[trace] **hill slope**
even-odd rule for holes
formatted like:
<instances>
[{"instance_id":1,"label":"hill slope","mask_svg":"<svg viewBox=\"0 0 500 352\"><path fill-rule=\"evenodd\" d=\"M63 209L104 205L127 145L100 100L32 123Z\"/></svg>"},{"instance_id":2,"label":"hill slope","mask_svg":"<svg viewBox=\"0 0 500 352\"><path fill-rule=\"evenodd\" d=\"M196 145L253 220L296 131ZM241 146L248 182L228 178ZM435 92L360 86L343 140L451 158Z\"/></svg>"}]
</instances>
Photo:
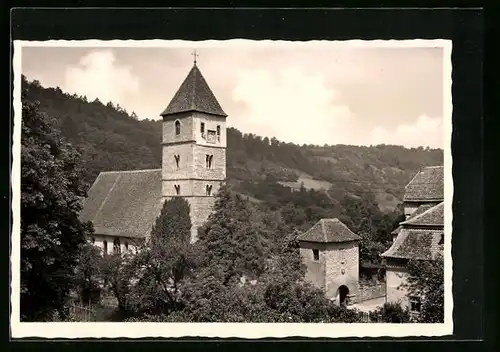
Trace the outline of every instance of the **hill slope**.
<instances>
[{"instance_id":1,"label":"hill slope","mask_svg":"<svg viewBox=\"0 0 500 352\"><path fill-rule=\"evenodd\" d=\"M422 166L443 164L443 151L438 149L409 149L399 146L384 145L365 147L343 145L325 146L299 145L281 142L276 139L243 133L233 128L228 128L227 172L228 180L238 192L273 203L268 192L270 188L276 189L282 186L297 190L302 186L306 189L315 189L325 193L332 203L338 204L346 195L373 199L383 210L392 210L400 201L405 185ZM40 109L57 120L57 125L65 139L80 149L86 170L83 176L88 183L92 183L100 171L161 168L161 122L153 120L138 120L134 113L130 114L120 107L109 103L105 105L99 101L88 102L86 98L64 93L58 88L44 88L37 81L29 82L23 76L23 88L28 90L27 99L40 101Z\"/></svg>"}]
</instances>

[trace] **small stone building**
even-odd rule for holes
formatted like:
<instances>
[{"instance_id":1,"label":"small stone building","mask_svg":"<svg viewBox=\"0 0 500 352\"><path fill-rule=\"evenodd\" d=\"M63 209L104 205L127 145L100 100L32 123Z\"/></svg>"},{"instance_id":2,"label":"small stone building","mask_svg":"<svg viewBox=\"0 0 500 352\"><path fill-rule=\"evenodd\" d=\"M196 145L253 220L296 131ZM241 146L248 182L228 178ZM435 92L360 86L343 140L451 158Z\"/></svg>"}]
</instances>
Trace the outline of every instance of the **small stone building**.
<instances>
[{"instance_id":1,"label":"small stone building","mask_svg":"<svg viewBox=\"0 0 500 352\"><path fill-rule=\"evenodd\" d=\"M409 260L434 260L438 254L443 252L444 238L444 203L442 202L433 207L427 206L417 211L407 220L401 223L401 228L395 240L392 245L386 252L381 255L386 260L386 294L387 302L392 303L398 303L407 308L413 313L419 313L421 302L421 297L409 297L406 288L402 286L406 281L408 277L407 264Z\"/></svg>"},{"instance_id":2,"label":"small stone building","mask_svg":"<svg viewBox=\"0 0 500 352\"><path fill-rule=\"evenodd\" d=\"M300 252L307 269L305 278L312 283L325 291L327 298L335 300L337 304L346 304L354 298L359 292L359 242L362 238L354 233L342 222L336 219L323 219L319 221L310 229L298 237Z\"/></svg>"},{"instance_id":3,"label":"small stone building","mask_svg":"<svg viewBox=\"0 0 500 352\"><path fill-rule=\"evenodd\" d=\"M165 201L174 197L183 197L190 203L191 231L191 240L196 241L198 228L204 223L212 211L217 191L226 178L226 115L217 101L195 62L187 76L167 107L162 113L162 168L150 170L117 171L101 172L96 179L89 191L80 216L82 221L92 221L95 231L94 243L108 253L127 251L148 237Z\"/></svg>"},{"instance_id":4,"label":"small stone building","mask_svg":"<svg viewBox=\"0 0 500 352\"><path fill-rule=\"evenodd\" d=\"M421 206L434 206L444 201L444 181L443 166L431 166L424 168L414 176L414 177L405 188L405 192L403 198L404 212L407 219Z\"/></svg>"}]
</instances>

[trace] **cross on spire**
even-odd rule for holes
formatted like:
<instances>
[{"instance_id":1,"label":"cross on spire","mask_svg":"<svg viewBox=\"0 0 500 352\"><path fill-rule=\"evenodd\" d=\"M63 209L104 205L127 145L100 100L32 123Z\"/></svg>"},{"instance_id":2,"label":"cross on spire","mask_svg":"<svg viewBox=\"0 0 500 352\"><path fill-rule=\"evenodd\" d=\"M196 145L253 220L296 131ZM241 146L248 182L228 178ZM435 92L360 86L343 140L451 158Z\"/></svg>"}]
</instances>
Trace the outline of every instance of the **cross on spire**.
<instances>
[{"instance_id":1,"label":"cross on spire","mask_svg":"<svg viewBox=\"0 0 500 352\"><path fill-rule=\"evenodd\" d=\"M194 59L194 64L195 66L197 61L196 58L200 55L196 53L196 51L195 49L193 53L190 54L193 55Z\"/></svg>"}]
</instances>

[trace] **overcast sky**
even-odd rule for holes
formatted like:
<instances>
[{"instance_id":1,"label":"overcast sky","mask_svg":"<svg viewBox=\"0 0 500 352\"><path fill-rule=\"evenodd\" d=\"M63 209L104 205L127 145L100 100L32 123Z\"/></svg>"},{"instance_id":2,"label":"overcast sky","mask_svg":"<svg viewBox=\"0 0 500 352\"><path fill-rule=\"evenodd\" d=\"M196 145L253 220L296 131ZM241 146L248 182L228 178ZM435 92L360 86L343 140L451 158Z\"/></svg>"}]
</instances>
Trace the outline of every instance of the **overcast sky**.
<instances>
[{"instance_id":1,"label":"overcast sky","mask_svg":"<svg viewBox=\"0 0 500 352\"><path fill-rule=\"evenodd\" d=\"M239 48L229 47L198 48L198 66L228 117L227 122L243 132L278 138L283 141L304 144L347 144L366 145L382 143L404 145L409 147L424 146L443 148L443 48L396 48L332 46L319 45L260 46ZM129 112L134 111L141 118L158 119L193 65L192 48L131 48L25 47L22 51L22 72L30 80L37 79L46 87L60 87L63 91L85 95L90 101L97 97L105 103L109 101L120 104Z\"/></svg>"}]
</instances>

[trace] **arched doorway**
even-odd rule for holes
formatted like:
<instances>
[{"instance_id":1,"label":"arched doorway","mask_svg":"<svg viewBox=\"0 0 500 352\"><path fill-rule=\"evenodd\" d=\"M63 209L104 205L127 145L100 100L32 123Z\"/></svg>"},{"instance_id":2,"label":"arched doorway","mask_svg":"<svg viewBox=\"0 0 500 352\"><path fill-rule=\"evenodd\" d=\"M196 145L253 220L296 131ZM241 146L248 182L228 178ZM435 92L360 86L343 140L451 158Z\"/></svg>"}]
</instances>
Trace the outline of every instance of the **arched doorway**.
<instances>
[{"instance_id":1,"label":"arched doorway","mask_svg":"<svg viewBox=\"0 0 500 352\"><path fill-rule=\"evenodd\" d=\"M338 289L338 295L337 293L339 305L344 306L348 305L347 304L347 297L349 293L349 288L346 286L345 285L341 285Z\"/></svg>"}]
</instances>

